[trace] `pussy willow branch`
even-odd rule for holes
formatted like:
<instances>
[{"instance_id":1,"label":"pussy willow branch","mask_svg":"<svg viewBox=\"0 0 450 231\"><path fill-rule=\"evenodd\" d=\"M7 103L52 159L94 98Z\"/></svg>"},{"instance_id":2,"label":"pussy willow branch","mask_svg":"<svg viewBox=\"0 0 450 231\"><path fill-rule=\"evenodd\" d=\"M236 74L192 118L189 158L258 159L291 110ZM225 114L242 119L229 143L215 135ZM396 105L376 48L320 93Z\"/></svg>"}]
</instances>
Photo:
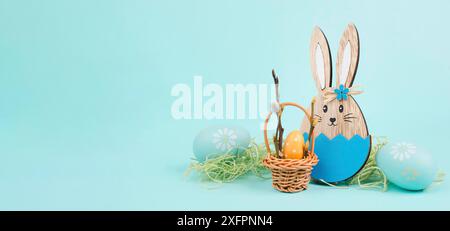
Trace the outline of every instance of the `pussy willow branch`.
<instances>
[{"instance_id":1,"label":"pussy willow branch","mask_svg":"<svg viewBox=\"0 0 450 231\"><path fill-rule=\"evenodd\" d=\"M283 110L283 106L282 108L280 104L279 84L279 79L277 75L276 74L274 69L272 69L272 76L274 80L275 86L276 101L278 105L280 105L279 111L277 112L278 122L276 133L274 140L275 145L276 153L278 157L281 157L280 153L281 153L283 139L283 135L284 129L282 126L281 122L281 118Z\"/></svg>"},{"instance_id":2,"label":"pussy willow branch","mask_svg":"<svg viewBox=\"0 0 450 231\"><path fill-rule=\"evenodd\" d=\"M310 128L307 141L308 141L309 145L304 147L306 147L305 153L304 151L304 156L307 157L308 155L308 151L309 147L307 146L311 146L312 148L312 142L311 142L313 130L316 124L316 119L314 119L314 112L315 98L313 98L311 102L311 112L309 120L310 124Z\"/></svg>"}]
</instances>

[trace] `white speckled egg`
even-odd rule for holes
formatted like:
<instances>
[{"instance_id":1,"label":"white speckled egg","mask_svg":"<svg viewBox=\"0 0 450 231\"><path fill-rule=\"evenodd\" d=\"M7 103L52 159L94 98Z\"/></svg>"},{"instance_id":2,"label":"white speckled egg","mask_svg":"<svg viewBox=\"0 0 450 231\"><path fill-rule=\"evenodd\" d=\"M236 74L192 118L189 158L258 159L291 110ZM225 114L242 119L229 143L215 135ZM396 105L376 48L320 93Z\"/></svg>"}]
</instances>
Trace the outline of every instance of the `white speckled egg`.
<instances>
[{"instance_id":1,"label":"white speckled egg","mask_svg":"<svg viewBox=\"0 0 450 231\"><path fill-rule=\"evenodd\" d=\"M219 155L227 153L237 154L248 148L250 141L250 136L249 132L245 129L241 127L235 126L210 126L200 131L196 136L193 143L193 150L194 154L198 161L202 162L209 158Z\"/></svg>"},{"instance_id":2,"label":"white speckled egg","mask_svg":"<svg viewBox=\"0 0 450 231\"><path fill-rule=\"evenodd\" d=\"M437 172L437 165L433 160L431 154L425 150L411 143L403 142L398 143L391 143L382 148L376 157L377 165L382 169L389 181L404 189L411 190L422 190L428 187L432 183L436 176Z\"/></svg>"}]
</instances>

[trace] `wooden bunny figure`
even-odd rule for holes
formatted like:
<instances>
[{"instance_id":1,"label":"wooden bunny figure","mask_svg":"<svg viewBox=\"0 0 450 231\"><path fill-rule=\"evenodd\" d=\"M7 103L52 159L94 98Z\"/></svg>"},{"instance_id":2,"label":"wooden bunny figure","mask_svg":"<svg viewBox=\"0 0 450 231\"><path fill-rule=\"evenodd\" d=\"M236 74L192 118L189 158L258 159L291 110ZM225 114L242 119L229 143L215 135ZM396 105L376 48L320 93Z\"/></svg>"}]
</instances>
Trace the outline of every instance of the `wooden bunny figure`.
<instances>
[{"instance_id":1,"label":"wooden bunny figure","mask_svg":"<svg viewBox=\"0 0 450 231\"><path fill-rule=\"evenodd\" d=\"M319 159L319 162L312 172L313 179L334 183L340 182L350 178L360 171L363 167L368 159L371 147L371 140L363 113L353 96L362 92L354 89L353 84L358 66L359 52L359 41L357 29L353 24L349 24L343 34L340 41L337 55L336 72L336 85L332 89L331 57L328 43L326 38L320 28L316 27L313 32L310 47L310 54L312 73L318 92L317 100L314 110L315 114L314 117L318 119L318 123L315 129L315 152ZM301 128L302 133L307 137L309 126L309 121L304 118Z\"/></svg>"}]
</instances>

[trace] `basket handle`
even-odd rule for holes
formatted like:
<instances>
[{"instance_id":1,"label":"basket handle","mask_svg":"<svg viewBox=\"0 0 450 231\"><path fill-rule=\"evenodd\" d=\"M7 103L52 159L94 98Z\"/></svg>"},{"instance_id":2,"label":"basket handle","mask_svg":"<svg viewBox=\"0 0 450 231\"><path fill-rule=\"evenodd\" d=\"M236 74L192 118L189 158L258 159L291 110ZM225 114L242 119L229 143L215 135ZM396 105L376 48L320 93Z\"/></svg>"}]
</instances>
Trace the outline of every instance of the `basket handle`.
<instances>
[{"instance_id":1,"label":"basket handle","mask_svg":"<svg viewBox=\"0 0 450 231\"><path fill-rule=\"evenodd\" d=\"M264 139L267 152L268 157L269 156L271 155L271 151L269 142L268 138L267 129L268 123L273 112L271 110L267 116L264 123ZM283 102L285 103L280 103L280 108L282 109L287 106L292 106L300 109L304 112L308 119L311 124L313 123L313 119L310 114L309 114L305 108L298 104L293 102ZM314 153L314 139L315 141L314 133L314 129L313 129L310 136L311 136L311 153Z\"/></svg>"}]
</instances>

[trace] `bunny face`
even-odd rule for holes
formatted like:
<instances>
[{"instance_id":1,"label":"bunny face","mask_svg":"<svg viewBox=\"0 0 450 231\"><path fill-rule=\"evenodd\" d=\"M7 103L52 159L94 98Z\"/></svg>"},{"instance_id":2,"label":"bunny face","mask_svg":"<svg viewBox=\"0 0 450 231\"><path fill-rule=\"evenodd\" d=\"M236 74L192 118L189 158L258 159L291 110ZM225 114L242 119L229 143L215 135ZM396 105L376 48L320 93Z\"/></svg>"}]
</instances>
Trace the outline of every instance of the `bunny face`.
<instances>
[{"instance_id":1,"label":"bunny face","mask_svg":"<svg viewBox=\"0 0 450 231\"><path fill-rule=\"evenodd\" d=\"M349 24L341 38L337 55L336 72L337 76L335 86L332 88L331 61L330 51L327 40L320 28L316 27L313 32L310 49L312 74L317 88L318 93L314 110L314 117L318 119L318 123L315 129L315 135L323 134L331 139L340 134L349 139L357 134L364 138L369 135L365 120L360 108L352 96L359 92L352 89L358 64L359 54L359 43L358 34L356 28L353 24ZM304 119L301 130L307 133L309 126L309 121Z\"/></svg>"},{"instance_id":2,"label":"bunny face","mask_svg":"<svg viewBox=\"0 0 450 231\"><path fill-rule=\"evenodd\" d=\"M333 138L340 133L349 139L356 134L359 134L363 138L368 135L364 117L358 105L352 96L348 96L348 100L339 100L335 99L328 102L327 103L320 93L317 99L314 110L314 118L319 119L315 129L315 134L317 135L321 133L325 135L329 138Z\"/></svg>"}]
</instances>

